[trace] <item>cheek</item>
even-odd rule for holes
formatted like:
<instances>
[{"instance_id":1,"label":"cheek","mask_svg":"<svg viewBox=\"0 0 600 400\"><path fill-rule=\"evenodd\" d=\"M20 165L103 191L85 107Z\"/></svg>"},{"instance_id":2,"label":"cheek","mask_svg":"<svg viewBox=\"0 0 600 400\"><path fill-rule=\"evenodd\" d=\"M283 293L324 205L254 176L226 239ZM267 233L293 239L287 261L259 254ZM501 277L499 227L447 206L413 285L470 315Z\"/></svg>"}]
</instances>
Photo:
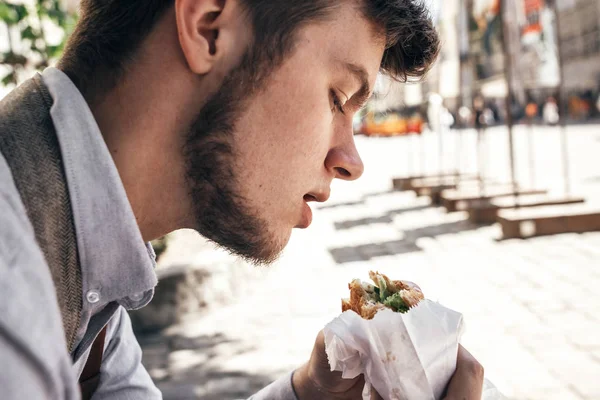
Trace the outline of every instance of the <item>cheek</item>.
<instances>
[{"instance_id":1,"label":"cheek","mask_svg":"<svg viewBox=\"0 0 600 400\"><path fill-rule=\"evenodd\" d=\"M317 186L326 179L325 161L333 136L333 116L330 106L328 87L324 77L304 71L288 71L284 69L274 76L268 86L249 102L249 106L242 115L236 126L236 149L239 156L236 171L243 194L260 206L261 213L268 215L272 221L280 221L288 228L289 223L296 224L303 195Z\"/></svg>"},{"instance_id":2,"label":"cheek","mask_svg":"<svg viewBox=\"0 0 600 400\"><path fill-rule=\"evenodd\" d=\"M271 111L271 123L275 123L271 129L272 139L277 142L275 146L279 148L281 152L290 162L294 159L311 160L319 159L323 161L329 146L332 130L332 115L329 104L329 100L325 90L318 90L316 85L308 85L298 88L296 84L290 87L288 92L296 95L284 97Z\"/></svg>"},{"instance_id":3,"label":"cheek","mask_svg":"<svg viewBox=\"0 0 600 400\"><path fill-rule=\"evenodd\" d=\"M289 173L292 168L313 169L322 167L331 141L332 129L332 115L325 89L319 92L316 85L298 85L296 80L295 84L279 84L272 90L265 91L254 101L239 125L241 133L241 150L247 152L251 149L253 154L247 156L256 157L258 162L271 170L283 170Z\"/></svg>"}]
</instances>

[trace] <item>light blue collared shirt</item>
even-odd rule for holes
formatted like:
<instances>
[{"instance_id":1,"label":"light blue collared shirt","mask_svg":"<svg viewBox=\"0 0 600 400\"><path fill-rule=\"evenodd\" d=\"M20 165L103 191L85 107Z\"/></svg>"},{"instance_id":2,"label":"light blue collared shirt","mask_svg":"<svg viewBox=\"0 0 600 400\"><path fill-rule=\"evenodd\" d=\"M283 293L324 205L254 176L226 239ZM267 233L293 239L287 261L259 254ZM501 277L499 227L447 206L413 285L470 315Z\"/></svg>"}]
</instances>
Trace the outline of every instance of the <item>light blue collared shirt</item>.
<instances>
[{"instance_id":1,"label":"light blue collared shirt","mask_svg":"<svg viewBox=\"0 0 600 400\"><path fill-rule=\"evenodd\" d=\"M51 276L16 188L6 161L0 153L0 372L0 397L7 400L36 399L68 400L79 399L77 380L83 369L93 340L104 325L108 326L99 388L93 400L113 399L142 400L162 399L161 395L141 363L141 350L133 333L127 310L141 308L151 300L156 282L154 254L150 245L143 240L118 172L89 107L76 87L64 73L54 68L47 68L41 77L53 100L50 112L61 150L73 213L82 275L83 310L73 355L68 354ZM291 383L291 375L286 375L251 398L256 400L271 399L296 400Z\"/></svg>"}]
</instances>

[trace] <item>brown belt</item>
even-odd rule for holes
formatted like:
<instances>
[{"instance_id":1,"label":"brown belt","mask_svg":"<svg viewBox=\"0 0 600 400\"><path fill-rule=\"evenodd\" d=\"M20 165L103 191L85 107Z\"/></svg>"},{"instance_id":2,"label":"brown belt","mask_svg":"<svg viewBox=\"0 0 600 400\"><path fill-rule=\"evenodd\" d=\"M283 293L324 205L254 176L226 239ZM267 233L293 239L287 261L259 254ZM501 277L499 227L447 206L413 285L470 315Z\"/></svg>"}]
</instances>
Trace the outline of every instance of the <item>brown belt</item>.
<instances>
[{"instance_id":1,"label":"brown belt","mask_svg":"<svg viewBox=\"0 0 600 400\"><path fill-rule=\"evenodd\" d=\"M90 400L98 387L100 380L100 372L103 356L106 333L106 325L100 332L93 343L86 363L79 379L79 384L82 396L82 400Z\"/></svg>"}]
</instances>

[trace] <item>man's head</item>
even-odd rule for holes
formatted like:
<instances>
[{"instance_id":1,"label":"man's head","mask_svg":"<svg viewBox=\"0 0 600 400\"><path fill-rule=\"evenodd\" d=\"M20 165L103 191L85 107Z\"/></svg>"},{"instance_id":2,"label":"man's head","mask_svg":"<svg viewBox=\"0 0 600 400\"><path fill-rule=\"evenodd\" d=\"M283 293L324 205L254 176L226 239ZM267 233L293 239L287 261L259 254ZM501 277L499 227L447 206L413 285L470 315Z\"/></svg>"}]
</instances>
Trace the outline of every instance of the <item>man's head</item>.
<instances>
[{"instance_id":1,"label":"man's head","mask_svg":"<svg viewBox=\"0 0 600 400\"><path fill-rule=\"evenodd\" d=\"M161 143L165 154L130 145L127 162L133 166L132 158L148 158L152 153L158 164L170 166L169 170L152 171L157 182L173 171L182 176L169 195L162 196L170 210L154 231L190 227L235 253L257 262L271 262L288 242L292 227L307 227L312 216L306 202L327 200L332 179L354 180L362 174L363 166L353 141L352 118L368 98L379 70L401 80L422 76L438 54L438 39L423 5L412 0L304 0L286 1L252 0L83 0L81 21L71 39L60 66L78 86L94 110L103 131L109 142L136 143L131 137ZM111 111L123 114L113 105L139 89L139 107L132 106L130 121L112 124L106 120ZM159 202L159 196L154 197L133 189L127 192L133 202ZM116 162L127 189L129 176L146 171L123 172L127 167L114 152ZM135 122L152 118L140 114L139 110L158 110L153 124ZM142 221L161 218L135 215ZM111 127L121 133L109 135Z\"/></svg>"}]
</instances>

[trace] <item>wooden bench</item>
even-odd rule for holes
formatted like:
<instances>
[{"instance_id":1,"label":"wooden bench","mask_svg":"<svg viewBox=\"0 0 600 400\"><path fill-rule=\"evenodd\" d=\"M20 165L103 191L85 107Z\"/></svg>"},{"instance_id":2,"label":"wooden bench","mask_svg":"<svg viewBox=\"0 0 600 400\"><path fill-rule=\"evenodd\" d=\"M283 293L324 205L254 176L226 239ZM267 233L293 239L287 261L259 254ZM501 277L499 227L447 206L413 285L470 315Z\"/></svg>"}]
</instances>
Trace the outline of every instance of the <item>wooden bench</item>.
<instances>
[{"instance_id":1,"label":"wooden bench","mask_svg":"<svg viewBox=\"0 0 600 400\"><path fill-rule=\"evenodd\" d=\"M518 197L518 201L514 196L508 197L498 197L485 201L471 204L468 210L470 221L477 224L490 224L496 222L499 210L523 207L525 208L549 205L559 205L583 203L586 199L579 197L571 197L549 196L542 194L531 194Z\"/></svg>"},{"instance_id":2,"label":"wooden bench","mask_svg":"<svg viewBox=\"0 0 600 400\"><path fill-rule=\"evenodd\" d=\"M466 211L471 208L488 203L491 199L506 197L512 197L514 193L511 185L499 184L487 185L482 195L476 186L465 188L459 188L452 190L447 190L441 193L441 205L445 207L448 212L461 211ZM521 189L517 191L519 195L527 195L546 194L548 190L542 189Z\"/></svg>"},{"instance_id":3,"label":"wooden bench","mask_svg":"<svg viewBox=\"0 0 600 400\"><path fill-rule=\"evenodd\" d=\"M417 180L428 179L451 178L456 178L456 173L441 173L443 174L425 175L417 175L406 177L393 178L393 188L396 190L414 190L413 181ZM463 175L461 174L458 176L460 180L467 180L476 179L476 176L472 175Z\"/></svg>"},{"instance_id":4,"label":"wooden bench","mask_svg":"<svg viewBox=\"0 0 600 400\"><path fill-rule=\"evenodd\" d=\"M600 231L600 207L595 207L585 203L583 204L559 205L552 205L524 208L499 210L497 220L502 229L503 239L520 238L526 238L536 236L550 235L562 233L580 233L594 231Z\"/></svg>"}]
</instances>

